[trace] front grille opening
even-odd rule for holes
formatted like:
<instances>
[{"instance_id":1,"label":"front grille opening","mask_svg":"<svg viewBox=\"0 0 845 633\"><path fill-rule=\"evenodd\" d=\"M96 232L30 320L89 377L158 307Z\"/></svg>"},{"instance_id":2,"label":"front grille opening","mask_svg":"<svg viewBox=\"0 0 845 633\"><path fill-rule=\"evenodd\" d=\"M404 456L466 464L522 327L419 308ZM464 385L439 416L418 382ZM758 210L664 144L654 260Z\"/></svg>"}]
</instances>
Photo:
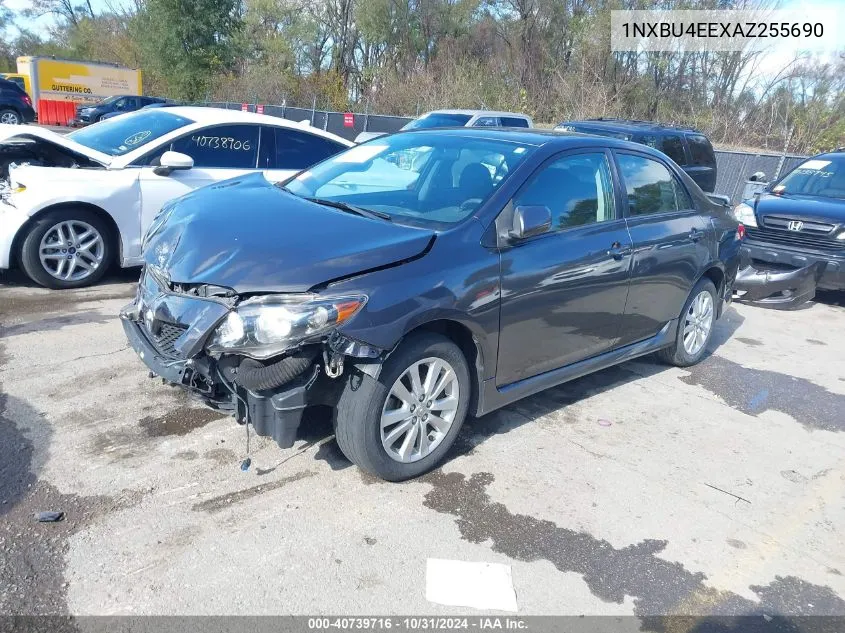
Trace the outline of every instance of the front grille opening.
<instances>
[{"instance_id":1,"label":"front grille opening","mask_svg":"<svg viewBox=\"0 0 845 633\"><path fill-rule=\"evenodd\" d=\"M177 339L187 330L187 326L177 324L165 323L160 323L159 328L156 334L152 335L154 345L159 352L165 357L169 359L174 359L178 358L178 353L174 346Z\"/></svg>"},{"instance_id":2,"label":"front grille opening","mask_svg":"<svg viewBox=\"0 0 845 633\"><path fill-rule=\"evenodd\" d=\"M797 231L786 231L763 228L752 228L746 227L746 239L751 242L757 242L767 244L783 245L799 247L828 252L845 250L845 242L831 237L823 237Z\"/></svg>"}]
</instances>

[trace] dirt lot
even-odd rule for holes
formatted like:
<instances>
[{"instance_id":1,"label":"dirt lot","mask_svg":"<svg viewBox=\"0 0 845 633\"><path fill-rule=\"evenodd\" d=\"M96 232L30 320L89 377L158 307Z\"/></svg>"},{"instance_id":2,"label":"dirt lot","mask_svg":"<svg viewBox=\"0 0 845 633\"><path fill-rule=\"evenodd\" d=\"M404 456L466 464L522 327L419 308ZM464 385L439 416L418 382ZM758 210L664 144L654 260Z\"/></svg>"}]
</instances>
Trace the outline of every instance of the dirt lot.
<instances>
[{"instance_id":1,"label":"dirt lot","mask_svg":"<svg viewBox=\"0 0 845 633\"><path fill-rule=\"evenodd\" d=\"M152 379L127 345L115 314L134 292L133 270L94 289L56 293L28 286L15 274L0 278L0 613L151 614L381 613L422 614L467 613L471 610L428 603L425 596L426 558L510 563L520 614L649 614L688 613L845 614L845 294L828 294L802 311L784 313L734 305L720 322L709 358L691 370L670 369L646 358L560 387L468 424L451 459L442 469L409 484L385 484L364 476L338 452L327 418L313 415L294 449L281 451L270 441L254 441L251 470L238 469L245 450L244 429ZM68 515L63 523L34 523L34 512L59 509Z\"/></svg>"}]
</instances>

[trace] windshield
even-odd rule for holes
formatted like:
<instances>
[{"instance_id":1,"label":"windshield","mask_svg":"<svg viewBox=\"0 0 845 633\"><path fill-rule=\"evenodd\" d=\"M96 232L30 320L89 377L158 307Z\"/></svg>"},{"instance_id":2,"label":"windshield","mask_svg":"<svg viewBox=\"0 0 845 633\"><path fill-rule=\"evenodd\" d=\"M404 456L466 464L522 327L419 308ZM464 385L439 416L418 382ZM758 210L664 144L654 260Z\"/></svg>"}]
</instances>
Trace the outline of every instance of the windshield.
<instances>
[{"instance_id":1,"label":"windshield","mask_svg":"<svg viewBox=\"0 0 845 633\"><path fill-rule=\"evenodd\" d=\"M93 149L114 156L120 156L139 148L181 127L191 124L192 120L161 109L142 110L132 114L108 119L68 134L69 139Z\"/></svg>"},{"instance_id":2,"label":"windshield","mask_svg":"<svg viewBox=\"0 0 845 633\"><path fill-rule=\"evenodd\" d=\"M805 161L772 188L772 192L776 194L785 194L806 195L845 199L845 157L834 157L830 158L816 158Z\"/></svg>"},{"instance_id":3,"label":"windshield","mask_svg":"<svg viewBox=\"0 0 845 633\"><path fill-rule=\"evenodd\" d=\"M447 113L429 113L408 123L402 128L403 130L435 128L440 127L463 127L471 119L471 115L456 113L451 114Z\"/></svg>"},{"instance_id":4,"label":"windshield","mask_svg":"<svg viewBox=\"0 0 845 633\"><path fill-rule=\"evenodd\" d=\"M389 215L392 219L425 226L454 224L470 216L500 185L507 176L534 148L517 142L427 132L384 137L352 148L334 156L289 180L284 188L295 195L343 203Z\"/></svg>"}]
</instances>

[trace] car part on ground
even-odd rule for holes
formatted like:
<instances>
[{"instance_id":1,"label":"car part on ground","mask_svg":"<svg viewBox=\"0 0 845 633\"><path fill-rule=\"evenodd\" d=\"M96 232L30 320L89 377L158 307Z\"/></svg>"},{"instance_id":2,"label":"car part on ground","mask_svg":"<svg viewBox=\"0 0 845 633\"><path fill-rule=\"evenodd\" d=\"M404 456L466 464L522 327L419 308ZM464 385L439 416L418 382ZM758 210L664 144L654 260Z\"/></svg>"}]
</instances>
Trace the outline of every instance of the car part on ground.
<instances>
[{"instance_id":1,"label":"car part on ground","mask_svg":"<svg viewBox=\"0 0 845 633\"><path fill-rule=\"evenodd\" d=\"M778 268L770 266L763 268L763 263L758 263L759 269L752 265L746 254L738 271L735 286L735 297L737 301L774 309L794 309L813 299L815 295L818 281L824 271L824 262L816 262L802 268Z\"/></svg>"},{"instance_id":2,"label":"car part on ground","mask_svg":"<svg viewBox=\"0 0 845 633\"><path fill-rule=\"evenodd\" d=\"M738 263L740 227L724 206L714 203L682 172L652 149L603 138L461 128L401 133L349 149L276 186L253 174L193 192L166 206L144 238L144 269L135 300L120 312L127 339L154 375L184 388L286 448L292 446L307 407L332 406L340 450L363 469L391 482L418 476L442 462L467 415L483 415L542 389L656 351L669 363L687 367L705 356L715 321L730 295ZM628 196L616 195L610 162L615 163ZM638 195L655 187L673 191L667 196Z\"/></svg>"}]
</instances>

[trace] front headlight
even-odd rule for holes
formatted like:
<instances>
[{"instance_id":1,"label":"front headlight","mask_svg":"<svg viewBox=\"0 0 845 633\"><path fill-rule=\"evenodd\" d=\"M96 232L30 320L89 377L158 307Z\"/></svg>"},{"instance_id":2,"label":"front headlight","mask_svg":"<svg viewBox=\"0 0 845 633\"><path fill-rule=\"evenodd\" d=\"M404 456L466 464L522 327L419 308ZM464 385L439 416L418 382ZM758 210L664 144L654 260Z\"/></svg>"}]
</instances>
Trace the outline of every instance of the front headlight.
<instances>
[{"instance_id":1,"label":"front headlight","mask_svg":"<svg viewBox=\"0 0 845 633\"><path fill-rule=\"evenodd\" d=\"M207 346L207 351L211 353L240 353L258 359L265 359L283 352L305 340L318 337L352 318L366 303L367 297L362 295L334 297L320 297L316 295L272 295L247 300L240 304L214 331Z\"/></svg>"},{"instance_id":2,"label":"front headlight","mask_svg":"<svg viewBox=\"0 0 845 633\"><path fill-rule=\"evenodd\" d=\"M747 227L756 227L758 226L753 208L744 202L737 205L733 210L732 214L735 219Z\"/></svg>"}]
</instances>

